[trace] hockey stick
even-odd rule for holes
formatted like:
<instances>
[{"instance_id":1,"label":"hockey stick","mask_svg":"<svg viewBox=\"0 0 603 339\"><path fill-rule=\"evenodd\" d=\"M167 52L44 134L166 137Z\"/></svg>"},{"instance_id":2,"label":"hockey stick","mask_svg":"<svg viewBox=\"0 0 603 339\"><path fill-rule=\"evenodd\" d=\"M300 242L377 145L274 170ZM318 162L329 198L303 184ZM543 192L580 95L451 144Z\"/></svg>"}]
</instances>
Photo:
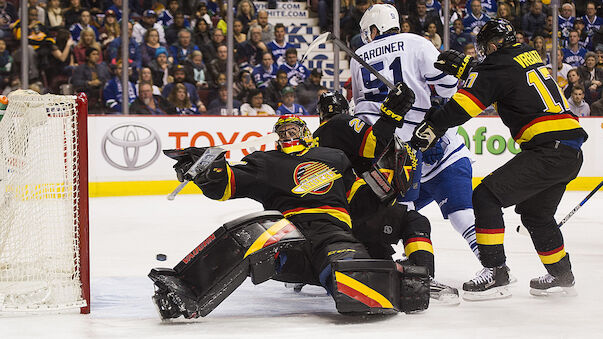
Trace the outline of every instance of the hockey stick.
<instances>
[{"instance_id":1,"label":"hockey stick","mask_svg":"<svg viewBox=\"0 0 603 339\"><path fill-rule=\"evenodd\" d=\"M591 197L603 186L603 181L601 181L581 202L577 205L559 222L558 227L560 227L566 223ZM523 235L529 235L529 233L527 229L523 225L519 225L515 228L517 232Z\"/></svg>"},{"instance_id":2,"label":"hockey stick","mask_svg":"<svg viewBox=\"0 0 603 339\"><path fill-rule=\"evenodd\" d=\"M271 133L261 137L237 143L215 146L208 148L212 151L205 156L205 154L198 159L185 174L193 178L198 174L198 169L203 162L207 162L215 159L215 156L220 154L224 151L239 150L261 146L270 142L276 142L279 136L275 133ZM189 182L189 180L184 180L176 189L167 196L168 201L174 200L176 196Z\"/></svg>"},{"instance_id":3,"label":"hockey stick","mask_svg":"<svg viewBox=\"0 0 603 339\"><path fill-rule=\"evenodd\" d=\"M303 63L306 59L310 52L312 51L321 44L328 42L335 44L343 51L357 61L374 75L388 87L392 90L396 90L396 86L390 81L386 78L380 73L372 66L365 61L353 51L342 41L336 37L330 32L325 32L317 37L308 47L301 60L300 63Z\"/></svg>"}]
</instances>

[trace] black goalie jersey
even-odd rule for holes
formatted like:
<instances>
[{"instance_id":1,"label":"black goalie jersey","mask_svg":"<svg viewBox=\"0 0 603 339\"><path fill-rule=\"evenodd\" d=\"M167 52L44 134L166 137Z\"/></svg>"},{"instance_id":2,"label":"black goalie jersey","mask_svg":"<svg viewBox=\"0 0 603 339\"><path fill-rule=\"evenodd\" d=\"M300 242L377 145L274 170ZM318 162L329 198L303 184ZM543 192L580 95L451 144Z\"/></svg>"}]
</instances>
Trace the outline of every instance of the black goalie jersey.
<instances>
[{"instance_id":1,"label":"black goalie jersey","mask_svg":"<svg viewBox=\"0 0 603 339\"><path fill-rule=\"evenodd\" d=\"M483 62L473 68L463 88L458 91L444 107L433 114L428 119L435 127L446 128L460 124L480 114L486 107L493 104L505 125L509 128L513 139L524 148L555 140L586 139L587 135L578 122L578 118L571 112L566 98L535 50L529 46L517 43L511 47L502 49L487 56Z\"/></svg>"}]
</instances>

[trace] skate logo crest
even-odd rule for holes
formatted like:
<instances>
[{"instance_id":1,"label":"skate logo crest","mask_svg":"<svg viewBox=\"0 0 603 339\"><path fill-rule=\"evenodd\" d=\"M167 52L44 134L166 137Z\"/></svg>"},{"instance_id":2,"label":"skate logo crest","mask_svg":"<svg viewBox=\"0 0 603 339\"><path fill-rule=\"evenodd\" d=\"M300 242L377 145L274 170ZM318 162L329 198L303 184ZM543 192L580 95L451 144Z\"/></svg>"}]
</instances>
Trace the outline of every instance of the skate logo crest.
<instances>
[{"instance_id":1,"label":"skate logo crest","mask_svg":"<svg viewBox=\"0 0 603 339\"><path fill-rule=\"evenodd\" d=\"M341 174L337 173L335 169L329 167L325 164L317 162L305 162L298 165L295 169L293 174L293 178L296 185L291 191L295 194L298 194L304 196L309 193L319 195L327 193L333 185L333 183L336 179L341 178Z\"/></svg>"}]
</instances>

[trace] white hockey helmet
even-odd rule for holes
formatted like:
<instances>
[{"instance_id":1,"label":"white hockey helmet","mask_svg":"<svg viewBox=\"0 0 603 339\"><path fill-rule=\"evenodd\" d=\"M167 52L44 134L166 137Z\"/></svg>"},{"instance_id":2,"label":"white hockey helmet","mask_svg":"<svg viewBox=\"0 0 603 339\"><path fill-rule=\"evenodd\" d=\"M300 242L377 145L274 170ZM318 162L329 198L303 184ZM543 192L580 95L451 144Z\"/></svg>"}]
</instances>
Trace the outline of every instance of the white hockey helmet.
<instances>
[{"instance_id":1,"label":"white hockey helmet","mask_svg":"<svg viewBox=\"0 0 603 339\"><path fill-rule=\"evenodd\" d=\"M361 30L361 37L363 42L367 43L371 42L371 26L376 26L379 35L393 28L400 29L399 17L397 9L393 6L388 4L375 4L366 10L359 23Z\"/></svg>"}]
</instances>

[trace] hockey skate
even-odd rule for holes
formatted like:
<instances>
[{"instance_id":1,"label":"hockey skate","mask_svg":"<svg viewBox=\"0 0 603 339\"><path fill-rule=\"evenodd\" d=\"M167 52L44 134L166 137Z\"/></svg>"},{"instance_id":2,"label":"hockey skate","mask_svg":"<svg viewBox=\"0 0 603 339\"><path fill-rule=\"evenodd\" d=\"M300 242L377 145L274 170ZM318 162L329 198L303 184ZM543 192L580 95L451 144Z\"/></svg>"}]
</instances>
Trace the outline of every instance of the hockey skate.
<instances>
[{"instance_id":1,"label":"hockey skate","mask_svg":"<svg viewBox=\"0 0 603 339\"><path fill-rule=\"evenodd\" d=\"M460 301L458 289L438 282L434 279L430 277L430 298L437 301L437 304L446 305L451 305L451 306L460 304Z\"/></svg>"},{"instance_id":2,"label":"hockey skate","mask_svg":"<svg viewBox=\"0 0 603 339\"><path fill-rule=\"evenodd\" d=\"M509 283L509 276L507 267L504 265L492 268L483 268L476 277L463 284L463 299L470 301L475 301L497 299L505 298L511 296L511 293L508 287Z\"/></svg>"},{"instance_id":3,"label":"hockey skate","mask_svg":"<svg viewBox=\"0 0 603 339\"><path fill-rule=\"evenodd\" d=\"M302 289L305 285L304 283L290 283L286 282L284 283L286 288L292 288L295 293L300 293Z\"/></svg>"},{"instance_id":4,"label":"hockey skate","mask_svg":"<svg viewBox=\"0 0 603 339\"><path fill-rule=\"evenodd\" d=\"M574 277L571 271L556 277L550 274L535 278L530 281L530 294L537 296L576 296L577 294L574 287L575 282Z\"/></svg>"}]
</instances>

